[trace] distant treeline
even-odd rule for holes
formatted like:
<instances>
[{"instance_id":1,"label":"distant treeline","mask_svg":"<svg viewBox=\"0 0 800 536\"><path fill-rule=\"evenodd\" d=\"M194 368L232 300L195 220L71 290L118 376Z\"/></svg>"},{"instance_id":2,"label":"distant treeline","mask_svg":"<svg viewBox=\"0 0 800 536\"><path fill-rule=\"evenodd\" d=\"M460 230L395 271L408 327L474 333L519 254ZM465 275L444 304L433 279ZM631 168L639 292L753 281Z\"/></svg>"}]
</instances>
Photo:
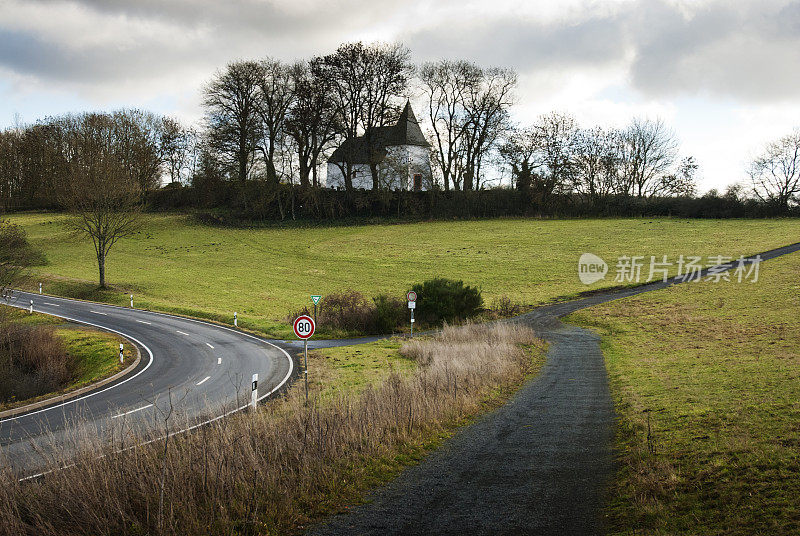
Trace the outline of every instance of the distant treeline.
<instances>
[{"instance_id":1,"label":"distant treeline","mask_svg":"<svg viewBox=\"0 0 800 536\"><path fill-rule=\"evenodd\" d=\"M413 65L409 50L400 44L360 43L341 44L333 53L290 64L269 58L229 63L202 88L204 122L193 128L143 110L63 115L0 131L0 210L72 208L86 202L81 194L104 191L116 206L137 207L148 200L153 207L221 208L248 219L329 218L357 216L464 217L529 214L556 215L773 215L794 213L800 197L800 129L771 142L747 167L748 187L732 185L725 193L695 199L698 164L692 156L680 154L678 139L662 120L633 117L624 128L583 127L569 114L549 113L524 126L511 120L518 77L512 70L447 59ZM432 175L424 187L432 193L413 195L397 192L397 174L378 174L385 155L374 132L395 122L404 102L415 94L422 127L431 146ZM352 169L343 169L345 193L322 190L327 157L348 139L359 136L367 141L373 193L358 192L352 184ZM501 176L514 190L497 189Z\"/></svg>"},{"instance_id":2,"label":"distant treeline","mask_svg":"<svg viewBox=\"0 0 800 536\"><path fill-rule=\"evenodd\" d=\"M148 210L155 211L188 210L198 211L205 222L212 224L234 225L262 221L364 219L387 218L407 220L454 219L509 217L646 217L665 216L687 218L760 218L780 216L800 216L800 207L786 209L777 204L741 197L734 188L722 196L714 190L701 197L644 197L612 195L596 200L575 194L555 194L544 203L517 189L501 188L474 191L438 190L415 192L400 190L357 190L351 191L284 185L274 186L264 182L233 183L221 181L204 187L168 187L148 194Z\"/></svg>"}]
</instances>

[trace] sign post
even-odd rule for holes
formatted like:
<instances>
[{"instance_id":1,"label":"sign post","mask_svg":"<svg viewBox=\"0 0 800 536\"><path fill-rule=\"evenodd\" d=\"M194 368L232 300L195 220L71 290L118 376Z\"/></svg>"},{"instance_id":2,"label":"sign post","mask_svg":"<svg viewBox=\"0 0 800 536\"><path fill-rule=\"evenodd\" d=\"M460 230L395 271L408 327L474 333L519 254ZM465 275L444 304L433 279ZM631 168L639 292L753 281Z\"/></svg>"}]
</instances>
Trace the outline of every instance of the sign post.
<instances>
[{"instance_id":1,"label":"sign post","mask_svg":"<svg viewBox=\"0 0 800 536\"><path fill-rule=\"evenodd\" d=\"M314 319L306 315L302 315L295 320L293 326L294 332L296 336L304 341L304 373L305 385L306 403L308 400L308 355L307 357L308 339L314 334L315 328L315 324Z\"/></svg>"},{"instance_id":2,"label":"sign post","mask_svg":"<svg viewBox=\"0 0 800 536\"><path fill-rule=\"evenodd\" d=\"M321 295L311 295L311 298L314 305L314 312L313 319L316 324L317 309L317 305L321 298Z\"/></svg>"},{"instance_id":3,"label":"sign post","mask_svg":"<svg viewBox=\"0 0 800 536\"><path fill-rule=\"evenodd\" d=\"M417 296L416 292L412 290L407 293L408 307L410 311L411 319L410 317L411 326L411 330L410 335L413 339L413 329L415 320L414 317L414 311L416 307L416 302Z\"/></svg>"},{"instance_id":4,"label":"sign post","mask_svg":"<svg viewBox=\"0 0 800 536\"><path fill-rule=\"evenodd\" d=\"M258 374L256 372L252 377L251 391L252 389L251 397L251 405L252 409L256 408L258 397Z\"/></svg>"}]
</instances>

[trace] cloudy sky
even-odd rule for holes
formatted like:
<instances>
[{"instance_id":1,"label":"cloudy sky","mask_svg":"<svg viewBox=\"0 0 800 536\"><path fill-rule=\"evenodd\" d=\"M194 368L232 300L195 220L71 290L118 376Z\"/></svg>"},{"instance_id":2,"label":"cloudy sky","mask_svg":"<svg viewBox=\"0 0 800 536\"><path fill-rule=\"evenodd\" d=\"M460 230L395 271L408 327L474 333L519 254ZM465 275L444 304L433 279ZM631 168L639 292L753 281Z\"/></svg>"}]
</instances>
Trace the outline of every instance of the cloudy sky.
<instances>
[{"instance_id":1,"label":"cloudy sky","mask_svg":"<svg viewBox=\"0 0 800 536\"><path fill-rule=\"evenodd\" d=\"M200 120L200 89L213 73L231 60L269 56L289 61L333 51L341 41L402 40L412 51L415 62L444 58L465 58L481 64L514 67L521 76L513 116L520 124L531 123L539 114L554 110L572 113L584 125L623 126L634 115L664 119L678 135L684 155L694 155L701 165L700 190L746 180L744 164L766 142L800 126L800 1L756 0L654 0L650 1L520 0L169 0L0 0L0 128L70 111L139 107L176 116L188 122Z\"/></svg>"}]
</instances>

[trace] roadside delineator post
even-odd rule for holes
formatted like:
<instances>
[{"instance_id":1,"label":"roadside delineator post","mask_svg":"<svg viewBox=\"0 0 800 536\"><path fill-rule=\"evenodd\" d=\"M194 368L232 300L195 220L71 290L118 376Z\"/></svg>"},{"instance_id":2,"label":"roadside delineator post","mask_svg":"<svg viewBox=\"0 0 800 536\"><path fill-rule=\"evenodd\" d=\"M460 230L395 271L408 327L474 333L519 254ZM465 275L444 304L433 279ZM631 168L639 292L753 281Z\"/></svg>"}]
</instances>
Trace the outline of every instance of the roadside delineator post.
<instances>
[{"instance_id":1,"label":"roadside delineator post","mask_svg":"<svg viewBox=\"0 0 800 536\"><path fill-rule=\"evenodd\" d=\"M41 296L42 292L42 284L40 281L39 286L39 293Z\"/></svg>"},{"instance_id":2,"label":"roadside delineator post","mask_svg":"<svg viewBox=\"0 0 800 536\"><path fill-rule=\"evenodd\" d=\"M124 361L124 354L123 352L124 348L123 343L120 343L119 351L119 355L120 363L122 364Z\"/></svg>"},{"instance_id":3,"label":"roadside delineator post","mask_svg":"<svg viewBox=\"0 0 800 536\"><path fill-rule=\"evenodd\" d=\"M234 312L234 326L237 327L238 327L238 319L237 312Z\"/></svg>"},{"instance_id":4,"label":"roadside delineator post","mask_svg":"<svg viewBox=\"0 0 800 536\"><path fill-rule=\"evenodd\" d=\"M30 302L29 313L33 314L33 304L34 306L33 300L30 300Z\"/></svg>"},{"instance_id":5,"label":"roadside delineator post","mask_svg":"<svg viewBox=\"0 0 800 536\"><path fill-rule=\"evenodd\" d=\"M252 410L256 408L258 397L258 375L256 372L252 377L252 385L251 404Z\"/></svg>"}]
</instances>

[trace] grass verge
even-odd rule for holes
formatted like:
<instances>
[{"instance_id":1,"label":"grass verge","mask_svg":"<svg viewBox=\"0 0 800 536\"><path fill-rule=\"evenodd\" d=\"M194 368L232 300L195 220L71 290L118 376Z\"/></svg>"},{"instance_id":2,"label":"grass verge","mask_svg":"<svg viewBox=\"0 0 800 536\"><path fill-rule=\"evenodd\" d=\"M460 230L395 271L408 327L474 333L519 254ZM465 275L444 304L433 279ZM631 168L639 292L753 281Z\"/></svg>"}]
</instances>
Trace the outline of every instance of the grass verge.
<instances>
[{"instance_id":1,"label":"grass verge","mask_svg":"<svg viewBox=\"0 0 800 536\"><path fill-rule=\"evenodd\" d=\"M470 419L503 401L542 364L544 346L529 329L516 326L470 326L445 329L441 335L400 345L395 341L375 346L395 362L408 361L404 372L381 367L383 375L374 376L361 369L364 381L354 388L348 365L360 359L344 350L333 351L328 369L330 384L321 381L314 384L308 405L298 384L283 398L255 411L220 420L189 434L100 458L100 443L85 439L76 467L50 474L35 482L20 484L7 472L0 476L0 534L284 534L298 533L315 520L362 500L369 487L386 481L410 463L414 463ZM349 381L351 388L338 389L329 385ZM323 367L318 356L317 375L323 377Z\"/></svg>"},{"instance_id":2,"label":"grass verge","mask_svg":"<svg viewBox=\"0 0 800 536\"><path fill-rule=\"evenodd\" d=\"M674 261L680 255L731 255L750 254L798 241L800 220L575 219L571 220L512 219L300 228L231 229L200 225L189 215L147 215L140 233L115 245L107 260L107 272L112 291L97 291L97 268L91 243L72 237L64 226L65 216L58 214L19 214L9 219L24 228L32 244L44 252L49 264L35 268L33 283L41 279L48 293L128 306L128 294L134 294L136 306L232 324L234 312L238 312L240 326L272 337L287 338L292 334L285 316L311 303L310 294L327 295L353 288L368 297L385 293L402 299L413 284L444 275L481 288L487 305L504 296L523 305L540 304L588 290L577 279L577 260L584 251L594 253L608 260L612 274L589 289L619 285L613 281L614 263L619 255L667 256ZM327 336L327 326L321 325L317 336Z\"/></svg>"},{"instance_id":3,"label":"grass verge","mask_svg":"<svg viewBox=\"0 0 800 536\"><path fill-rule=\"evenodd\" d=\"M571 315L567 320L599 331L619 419L616 443L620 469L609 495L607 512L613 534L700 534L707 535L800 534L800 350L800 255L795 254L763 263L758 283L691 283L602 305Z\"/></svg>"}]
</instances>

